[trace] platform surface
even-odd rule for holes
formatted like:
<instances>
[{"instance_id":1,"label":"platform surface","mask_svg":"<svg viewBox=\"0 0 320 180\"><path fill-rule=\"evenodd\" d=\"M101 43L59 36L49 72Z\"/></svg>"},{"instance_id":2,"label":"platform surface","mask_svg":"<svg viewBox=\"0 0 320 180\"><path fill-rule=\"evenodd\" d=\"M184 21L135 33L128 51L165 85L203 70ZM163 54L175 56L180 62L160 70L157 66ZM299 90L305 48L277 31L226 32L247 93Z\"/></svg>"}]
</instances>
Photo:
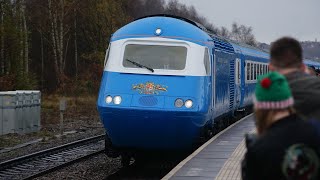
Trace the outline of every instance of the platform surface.
<instances>
[{"instance_id":1,"label":"platform surface","mask_svg":"<svg viewBox=\"0 0 320 180\"><path fill-rule=\"evenodd\" d=\"M214 180L212 179L221 180L241 180L241 174L240 169L241 161L246 151L244 137L245 133L253 132L255 128L252 114L240 120L221 132L216 135L181 162L164 177L163 180L168 180L166 179L175 180Z\"/></svg>"}]
</instances>

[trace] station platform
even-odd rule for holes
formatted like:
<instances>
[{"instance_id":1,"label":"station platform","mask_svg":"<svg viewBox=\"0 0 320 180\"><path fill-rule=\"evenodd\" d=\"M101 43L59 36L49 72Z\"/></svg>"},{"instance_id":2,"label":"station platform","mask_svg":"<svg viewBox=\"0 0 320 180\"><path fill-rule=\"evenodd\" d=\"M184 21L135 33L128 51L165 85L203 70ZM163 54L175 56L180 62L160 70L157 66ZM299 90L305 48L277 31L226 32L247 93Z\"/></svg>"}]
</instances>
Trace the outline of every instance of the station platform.
<instances>
[{"instance_id":1,"label":"station platform","mask_svg":"<svg viewBox=\"0 0 320 180\"><path fill-rule=\"evenodd\" d=\"M182 161L164 177L161 179L166 180L214 180L241 180L241 161L246 151L244 135L247 133L254 132L255 127L254 125L253 114L245 117L230 126L213 137L194 152L192 154Z\"/></svg>"}]
</instances>

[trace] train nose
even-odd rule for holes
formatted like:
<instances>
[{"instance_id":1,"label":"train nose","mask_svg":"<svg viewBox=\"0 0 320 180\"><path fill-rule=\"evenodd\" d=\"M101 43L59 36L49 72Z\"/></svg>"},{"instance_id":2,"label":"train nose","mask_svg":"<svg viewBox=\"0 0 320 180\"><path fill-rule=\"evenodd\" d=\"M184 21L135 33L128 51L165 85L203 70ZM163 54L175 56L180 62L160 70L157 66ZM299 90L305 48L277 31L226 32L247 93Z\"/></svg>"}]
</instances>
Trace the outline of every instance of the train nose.
<instances>
[{"instance_id":1,"label":"train nose","mask_svg":"<svg viewBox=\"0 0 320 180\"><path fill-rule=\"evenodd\" d=\"M118 109L111 112L103 113L101 116L105 127L111 139L113 145L117 147L145 148L150 149L177 149L190 148L195 140L198 136L200 127L202 127L204 122L204 117L197 114L189 114L172 111L153 110L149 108L142 109L138 109L124 110ZM156 103L153 101L146 101L145 103Z\"/></svg>"}]
</instances>

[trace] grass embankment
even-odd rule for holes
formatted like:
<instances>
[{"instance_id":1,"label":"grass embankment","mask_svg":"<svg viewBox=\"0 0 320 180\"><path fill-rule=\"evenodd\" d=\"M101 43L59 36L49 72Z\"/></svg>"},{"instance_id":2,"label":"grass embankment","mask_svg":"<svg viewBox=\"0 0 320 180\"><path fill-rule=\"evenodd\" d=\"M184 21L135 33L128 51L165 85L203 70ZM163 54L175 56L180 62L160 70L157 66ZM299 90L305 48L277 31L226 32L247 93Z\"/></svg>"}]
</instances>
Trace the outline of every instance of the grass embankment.
<instances>
[{"instance_id":1,"label":"grass embankment","mask_svg":"<svg viewBox=\"0 0 320 180\"><path fill-rule=\"evenodd\" d=\"M95 96L91 96L69 97L65 97L57 95L51 95L47 96L43 96L42 98L41 119L41 125L45 126L51 124L58 124L60 120L60 112L59 107L60 99L61 99L65 98L66 102L66 110L64 113L64 117L65 117L67 121L68 119L75 120L82 117L86 117L88 118L93 117L97 117L98 113L96 107L96 103L97 97Z\"/></svg>"}]
</instances>

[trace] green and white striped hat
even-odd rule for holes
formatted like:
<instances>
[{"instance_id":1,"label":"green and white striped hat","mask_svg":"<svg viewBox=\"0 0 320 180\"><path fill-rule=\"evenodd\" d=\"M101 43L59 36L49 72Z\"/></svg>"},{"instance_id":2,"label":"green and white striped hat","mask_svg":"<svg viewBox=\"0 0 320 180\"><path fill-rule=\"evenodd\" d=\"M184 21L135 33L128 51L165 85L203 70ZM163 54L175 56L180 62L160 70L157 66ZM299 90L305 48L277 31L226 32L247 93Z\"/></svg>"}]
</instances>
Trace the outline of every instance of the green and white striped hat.
<instances>
[{"instance_id":1,"label":"green and white striped hat","mask_svg":"<svg viewBox=\"0 0 320 180\"><path fill-rule=\"evenodd\" d=\"M255 92L254 105L256 109L284 109L293 106L294 102L290 88L286 79L284 76L276 72L270 72L270 73L263 75L259 77L257 82Z\"/></svg>"}]
</instances>

